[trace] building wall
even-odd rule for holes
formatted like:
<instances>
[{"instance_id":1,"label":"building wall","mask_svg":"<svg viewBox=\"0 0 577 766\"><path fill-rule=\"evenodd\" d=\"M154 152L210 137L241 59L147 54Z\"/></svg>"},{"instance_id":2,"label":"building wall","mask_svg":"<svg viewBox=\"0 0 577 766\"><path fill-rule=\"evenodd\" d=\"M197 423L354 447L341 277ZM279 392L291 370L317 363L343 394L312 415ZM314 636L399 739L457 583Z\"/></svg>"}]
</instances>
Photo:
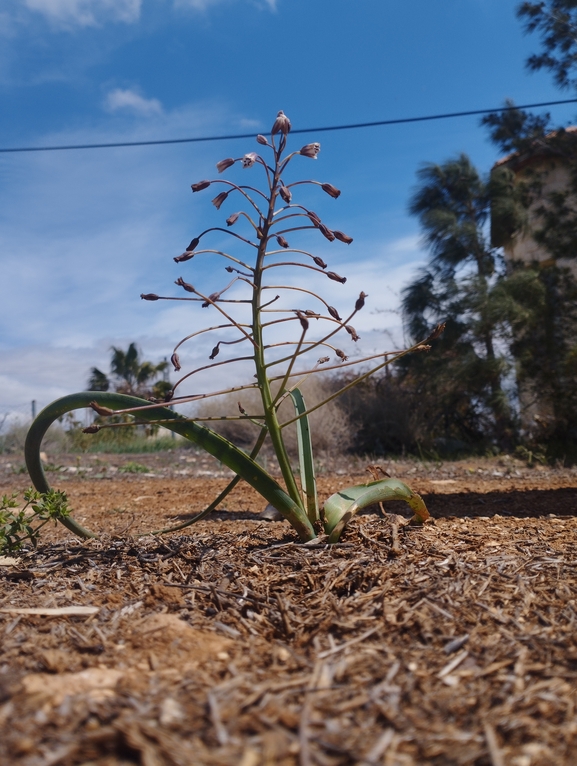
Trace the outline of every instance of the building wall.
<instances>
[{"instance_id":1,"label":"building wall","mask_svg":"<svg viewBox=\"0 0 577 766\"><path fill-rule=\"evenodd\" d=\"M532 160L530 167L526 167L516 172L516 177L520 180L526 180L530 174L539 174L543 187L542 195L545 199L550 192L563 191L569 185L570 179L569 171L560 158L543 158ZM550 261L551 257L532 237L529 233L520 232L512 237L511 242L504 247L505 259L511 261L519 261L529 264L536 261ZM539 200L529 208L528 217L529 229L539 228L540 224L539 217L536 211L543 203ZM577 258L573 259L558 259L557 266L569 268L577 279Z\"/></svg>"}]
</instances>

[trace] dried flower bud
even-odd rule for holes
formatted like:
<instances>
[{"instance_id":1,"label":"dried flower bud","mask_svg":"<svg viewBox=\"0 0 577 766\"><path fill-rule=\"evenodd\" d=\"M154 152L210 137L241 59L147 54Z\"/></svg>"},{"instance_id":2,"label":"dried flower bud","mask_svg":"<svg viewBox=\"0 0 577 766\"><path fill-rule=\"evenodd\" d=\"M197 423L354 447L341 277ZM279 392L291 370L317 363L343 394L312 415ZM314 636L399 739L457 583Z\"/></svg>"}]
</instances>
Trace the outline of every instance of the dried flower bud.
<instances>
[{"instance_id":1,"label":"dried flower bud","mask_svg":"<svg viewBox=\"0 0 577 766\"><path fill-rule=\"evenodd\" d=\"M365 298L368 297L368 294L361 292L355 304L355 311L359 311L364 307L365 303Z\"/></svg>"},{"instance_id":2,"label":"dried flower bud","mask_svg":"<svg viewBox=\"0 0 577 766\"><path fill-rule=\"evenodd\" d=\"M92 434L97 433L100 429L100 427L96 425L92 425L83 429L82 430L83 433Z\"/></svg>"},{"instance_id":3,"label":"dried flower bud","mask_svg":"<svg viewBox=\"0 0 577 766\"><path fill-rule=\"evenodd\" d=\"M335 307L331 307L333 306L328 306L327 308L329 313L332 317L338 321L342 321L342 319L339 314Z\"/></svg>"},{"instance_id":4,"label":"dried flower bud","mask_svg":"<svg viewBox=\"0 0 577 766\"><path fill-rule=\"evenodd\" d=\"M340 231L334 229L333 233L335 238L342 242L346 244L349 244L353 242L353 238Z\"/></svg>"},{"instance_id":5,"label":"dried flower bud","mask_svg":"<svg viewBox=\"0 0 577 766\"><path fill-rule=\"evenodd\" d=\"M285 203L288 204L290 203L292 198L292 194L288 188L286 186L282 185L279 189L279 194Z\"/></svg>"},{"instance_id":6,"label":"dried flower bud","mask_svg":"<svg viewBox=\"0 0 577 766\"><path fill-rule=\"evenodd\" d=\"M287 240L281 235L280 235L276 237L276 238L278 245L283 248L289 248L289 244Z\"/></svg>"},{"instance_id":7,"label":"dried flower bud","mask_svg":"<svg viewBox=\"0 0 577 766\"><path fill-rule=\"evenodd\" d=\"M236 270L234 268L230 266L226 266L225 269L228 273L232 273Z\"/></svg>"},{"instance_id":8,"label":"dried flower bud","mask_svg":"<svg viewBox=\"0 0 577 766\"><path fill-rule=\"evenodd\" d=\"M212 350L211 355L210 353L209 359L212 360L219 354L219 345L221 344L217 344Z\"/></svg>"},{"instance_id":9,"label":"dried flower bud","mask_svg":"<svg viewBox=\"0 0 577 766\"><path fill-rule=\"evenodd\" d=\"M303 156L310 157L308 158L316 159L321 147L319 143L311 143L306 145L301 148L299 153Z\"/></svg>"},{"instance_id":10,"label":"dried flower bud","mask_svg":"<svg viewBox=\"0 0 577 766\"><path fill-rule=\"evenodd\" d=\"M175 352L174 352L171 357L171 362L175 370L175 371L179 371L181 368L179 357L179 355Z\"/></svg>"},{"instance_id":11,"label":"dried flower bud","mask_svg":"<svg viewBox=\"0 0 577 766\"><path fill-rule=\"evenodd\" d=\"M357 333L354 327L350 325L346 325L345 328L347 332L351 335L353 341L357 342L360 338L360 337Z\"/></svg>"},{"instance_id":12,"label":"dried flower bud","mask_svg":"<svg viewBox=\"0 0 577 766\"><path fill-rule=\"evenodd\" d=\"M198 238L193 238L190 243L186 249L187 252L191 252L195 250L201 240Z\"/></svg>"},{"instance_id":13,"label":"dried flower bud","mask_svg":"<svg viewBox=\"0 0 577 766\"><path fill-rule=\"evenodd\" d=\"M243 415L246 415L246 411L242 406L240 402L240 401L237 403L238 405L239 412Z\"/></svg>"},{"instance_id":14,"label":"dried flower bud","mask_svg":"<svg viewBox=\"0 0 577 766\"><path fill-rule=\"evenodd\" d=\"M258 155L253 152L243 155L242 162L243 168L248 168L253 166L258 159Z\"/></svg>"},{"instance_id":15,"label":"dried flower bud","mask_svg":"<svg viewBox=\"0 0 577 766\"><path fill-rule=\"evenodd\" d=\"M327 272L325 272L328 278L334 281L335 281L339 282L343 284L346 283L347 279L346 277L342 277L336 273L331 271Z\"/></svg>"},{"instance_id":16,"label":"dried flower bud","mask_svg":"<svg viewBox=\"0 0 577 766\"><path fill-rule=\"evenodd\" d=\"M264 235L260 227L256 227L255 231L257 239L260 240L262 240Z\"/></svg>"},{"instance_id":17,"label":"dried flower bud","mask_svg":"<svg viewBox=\"0 0 577 766\"><path fill-rule=\"evenodd\" d=\"M100 405L95 401L89 402L89 405L98 415L105 417L110 416L114 414L114 410Z\"/></svg>"},{"instance_id":18,"label":"dried flower bud","mask_svg":"<svg viewBox=\"0 0 577 766\"><path fill-rule=\"evenodd\" d=\"M323 269L327 269L327 264L325 263L323 259L317 256L314 256L313 259L316 265Z\"/></svg>"},{"instance_id":19,"label":"dried flower bud","mask_svg":"<svg viewBox=\"0 0 577 766\"><path fill-rule=\"evenodd\" d=\"M428 336L427 341L431 341L436 339L442 334L445 329L446 325L446 323L440 323L433 329L432 333Z\"/></svg>"},{"instance_id":20,"label":"dried flower bud","mask_svg":"<svg viewBox=\"0 0 577 766\"><path fill-rule=\"evenodd\" d=\"M319 223L318 226L319 229L325 238L332 242L335 238L335 234L327 227L322 223Z\"/></svg>"},{"instance_id":21,"label":"dried flower bud","mask_svg":"<svg viewBox=\"0 0 577 766\"><path fill-rule=\"evenodd\" d=\"M194 257L194 253L193 252L185 251L184 253L179 256L174 257L173 260L178 263L185 262L193 258Z\"/></svg>"},{"instance_id":22,"label":"dried flower bud","mask_svg":"<svg viewBox=\"0 0 577 766\"><path fill-rule=\"evenodd\" d=\"M335 199L339 197L342 192L330 183L324 183L320 186L325 192Z\"/></svg>"},{"instance_id":23,"label":"dried flower bud","mask_svg":"<svg viewBox=\"0 0 577 766\"><path fill-rule=\"evenodd\" d=\"M211 182L208 180L204 180L199 182L198 182L191 185L192 192L198 192L203 190L210 186Z\"/></svg>"},{"instance_id":24,"label":"dried flower bud","mask_svg":"<svg viewBox=\"0 0 577 766\"><path fill-rule=\"evenodd\" d=\"M192 293L196 292L195 291L194 287L190 284L184 281L182 277L179 277L175 282L176 285L181 286L188 292Z\"/></svg>"},{"instance_id":25,"label":"dried flower bud","mask_svg":"<svg viewBox=\"0 0 577 766\"><path fill-rule=\"evenodd\" d=\"M234 224L238 219L240 215L240 211L235 213L231 214L226 220L227 225L230 226L234 225Z\"/></svg>"},{"instance_id":26,"label":"dried flower bud","mask_svg":"<svg viewBox=\"0 0 577 766\"><path fill-rule=\"evenodd\" d=\"M330 357L326 356L319 359L318 358L317 364L320 365L324 364L330 361Z\"/></svg>"},{"instance_id":27,"label":"dried flower bud","mask_svg":"<svg viewBox=\"0 0 577 766\"><path fill-rule=\"evenodd\" d=\"M311 310L305 310L304 314L308 317L319 318L320 318L320 314L317 313Z\"/></svg>"},{"instance_id":28,"label":"dried flower bud","mask_svg":"<svg viewBox=\"0 0 577 766\"><path fill-rule=\"evenodd\" d=\"M220 292L215 292L211 294L208 297L207 301L203 302L201 305L202 308L206 308L210 305L216 301L217 301L220 296Z\"/></svg>"},{"instance_id":29,"label":"dried flower bud","mask_svg":"<svg viewBox=\"0 0 577 766\"><path fill-rule=\"evenodd\" d=\"M339 349L335 349L335 352L336 354L343 362L348 360L348 358L343 351Z\"/></svg>"},{"instance_id":30,"label":"dried flower bud","mask_svg":"<svg viewBox=\"0 0 577 766\"><path fill-rule=\"evenodd\" d=\"M277 115L276 119L273 125L271 132L274 135L279 132L285 135L289 133L291 128L291 124L289 119L281 109Z\"/></svg>"},{"instance_id":31,"label":"dried flower bud","mask_svg":"<svg viewBox=\"0 0 577 766\"><path fill-rule=\"evenodd\" d=\"M260 134L258 136L257 134L256 140L259 144L264 145L268 145L268 142L265 136L264 136Z\"/></svg>"},{"instance_id":32,"label":"dried flower bud","mask_svg":"<svg viewBox=\"0 0 577 766\"><path fill-rule=\"evenodd\" d=\"M431 345L421 344L414 349L415 352L426 352L431 350Z\"/></svg>"},{"instance_id":33,"label":"dried flower bud","mask_svg":"<svg viewBox=\"0 0 577 766\"><path fill-rule=\"evenodd\" d=\"M304 332L306 332L309 328L309 322L301 311L297 310L295 313L299 320Z\"/></svg>"},{"instance_id":34,"label":"dried flower bud","mask_svg":"<svg viewBox=\"0 0 577 766\"><path fill-rule=\"evenodd\" d=\"M166 392L164 396L164 402L168 402L171 401L174 395L174 391L172 390L170 390Z\"/></svg>"},{"instance_id":35,"label":"dried flower bud","mask_svg":"<svg viewBox=\"0 0 577 766\"><path fill-rule=\"evenodd\" d=\"M313 211L307 211L307 214L310 219L316 227L317 225L321 223L321 220L317 214Z\"/></svg>"},{"instance_id":36,"label":"dried flower bud","mask_svg":"<svg viewBox=\"0 0 577 766\"><path fill-rule=\"evenodd\" d=\"M221 192L212 200L212 204L219 210L221 206L227 198L228 196L228 192Z\"/></svg>"},{"instance_id":37,"label":"dried flower bud","mask_svg":"<svg viewBox=\"0 0 577 766\"><path fill-rule=\"evenodd\" d=\"M151 293L147 294L142 294L140 295L141 299L149 301L154 301L159 300L159 296L155 294Z\"/></svg>"},{"instance_id":38,"label":"dried flower bud","mask_svg":"<svg viewBox=\"0 0 577 766\"><path fill-rule=\"evenodd\" d=\"M219 173L223 172L230 167L235 163L235 159L231 158L227 158L220 161L215 165Z\"/></svg>"}]
</instances>

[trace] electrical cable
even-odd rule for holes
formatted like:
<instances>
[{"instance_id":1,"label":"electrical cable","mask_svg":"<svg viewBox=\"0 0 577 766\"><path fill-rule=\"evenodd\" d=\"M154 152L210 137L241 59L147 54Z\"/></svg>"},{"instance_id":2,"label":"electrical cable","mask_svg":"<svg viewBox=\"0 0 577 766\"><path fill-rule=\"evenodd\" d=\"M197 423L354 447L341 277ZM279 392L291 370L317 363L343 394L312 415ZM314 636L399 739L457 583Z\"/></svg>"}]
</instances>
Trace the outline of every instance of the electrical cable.
<instances>
[{"instance_id":1,"label":"electrical cable","mask_svg":"<svg viewBox=\"0 0 577 766\"><path fill-rule=\"evenodd\" d=\"M577 99L566 99L553 101L488 109L483 109L405 118L339 125L297 129L291 131L291 134L315 133L404 124L485 114L550 106L573 103L577 103ZM71 145L30 147L0 148L0 153L16 153L50 151L63 151L85 149L97 149L176 144L205 142L254 138L255 133L245 133L216 136L210 136L175 139L167 139Z\"/></svg>"}]
</instances>

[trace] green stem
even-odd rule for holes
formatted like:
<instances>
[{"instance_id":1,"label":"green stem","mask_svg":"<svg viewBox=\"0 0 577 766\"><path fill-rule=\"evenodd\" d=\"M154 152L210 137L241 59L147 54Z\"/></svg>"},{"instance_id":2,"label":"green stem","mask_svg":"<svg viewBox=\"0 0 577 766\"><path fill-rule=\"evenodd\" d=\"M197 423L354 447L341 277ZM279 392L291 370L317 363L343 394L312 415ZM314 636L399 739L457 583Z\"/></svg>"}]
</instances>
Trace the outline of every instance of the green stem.
<instances>
[{"instance_id":1,"label":"green stem","mask_svg":"<svg viewBox=\"0 0 577 766\"><path fill-rule=\"evenodd\" d=\"M255 345L255 352L254 356L257 378L263 404L265 420L288 494L295 503L304 511L304 504L293 473L282 435L266 371L266 365L264 355L264 346L260 310L260 306L262 294L262 280L268 233L273 221L276 193L279 182L279 154L275 149L275 171L271 188L267 217L262 224L263 236L259 244L257 258L254 273L254 282L252 308L253 337Z\"/></svg>"}]
</instances>

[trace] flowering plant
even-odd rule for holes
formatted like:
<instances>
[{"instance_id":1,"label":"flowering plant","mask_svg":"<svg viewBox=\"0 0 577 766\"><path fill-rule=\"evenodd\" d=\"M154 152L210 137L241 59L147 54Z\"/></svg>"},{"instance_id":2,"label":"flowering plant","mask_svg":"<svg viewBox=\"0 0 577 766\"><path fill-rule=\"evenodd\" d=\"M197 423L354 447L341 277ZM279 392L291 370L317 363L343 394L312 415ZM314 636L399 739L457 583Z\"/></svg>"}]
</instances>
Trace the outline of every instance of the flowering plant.
<instances>
[{"instance_id":1,"label":"flowering plant","mask_svg":"<svg viewBox=\"0 0 577 766\"><path fill-rule=\"evenodd\" d=\"M418 523L429 517L422 499L399 480L382 479L340 491L319 507L308 415L368 377L406 354L431 348L426 344L443 330L438 326L428 339L407 349L350 359L344 350L335 345L336 335L346 333L354 343L360 339L351 321L364 307L367 294L362 291L343 319L339 311L309 287L275 283L270 277L278 269L305 269L342 285L347 278L329 269L323 258L288 243L294 233L307 229L317 231L330 242L352 243L352 238L341 231L329 228L314 211L296 201L298 185L313 184L335 200L341 193L334 185L313 180L286 181L291 163L298 157L317 159L321 144L311 143L287 153L287 141L292 123L280 110L268 138L258 134L256 141L267 151L270 161L255 152L217 162L219 175L239 162L246 169L260 167L265 179L264 190L222 178L192 183L193 194L215 186L224 188L211 201L218 210L230 199L240 199L248 209L232 212L226 219L226 228L209 227L193 238L184 252L173 259L182 265L201 255L216 256L226 262L225 271L233 276L220 291L207 293L179 276L175 283L186 294L178 296L140 295L146 301L171 300L194 302L219 315L218 323L192 332L177 344L171 358L175 371L181 372L180 346L206 333L229 333L229 339L216 342L206 364L181 376L165 399L170 406L257 389L263 406L260 412L247 412L239 401L239 415L218 418L244 420L254 424L257 434L250 456L201 422L212 418L182 416L160 402L149 402L121 394L87 392L60 399L41 412L30 430L26 447L27 466L37 489L45 492L48 487L38 455L42 436L51 422L68 410L90 406L104 419L119 414L132 416L135 423L159 423L199 445L234 471L236 476L212 504L188 524L208 515L242 477L289 521L304 541L325 534L330 542L337 541L347 523L362 507L388 499L404 499L410 506ZM202 393L180 394L181 386L202 371L249 360L255 364L255 381ZM360 365L371 365L324 399L308 409L301 390L303 382L322 371ZM268 434L283 478L284 488L255 461ZM251 258L204 246L206 236L218 231L253 253ZM298 472L291 464L285 442L286 428L296 426L299 451ZM281 423L279 408L289 397L294 405L294 415ZM238 345L248 352L215 360L223 347ZM91 534L68 516L61 521L83 537ZM294 308L295 293L310 300L310 308ZM124 424L89 426L88 432ZM293 333L279 339L279 332L287 329ZM237 298L237 287L244 289Z\"/></svg>"}]
</instances>

